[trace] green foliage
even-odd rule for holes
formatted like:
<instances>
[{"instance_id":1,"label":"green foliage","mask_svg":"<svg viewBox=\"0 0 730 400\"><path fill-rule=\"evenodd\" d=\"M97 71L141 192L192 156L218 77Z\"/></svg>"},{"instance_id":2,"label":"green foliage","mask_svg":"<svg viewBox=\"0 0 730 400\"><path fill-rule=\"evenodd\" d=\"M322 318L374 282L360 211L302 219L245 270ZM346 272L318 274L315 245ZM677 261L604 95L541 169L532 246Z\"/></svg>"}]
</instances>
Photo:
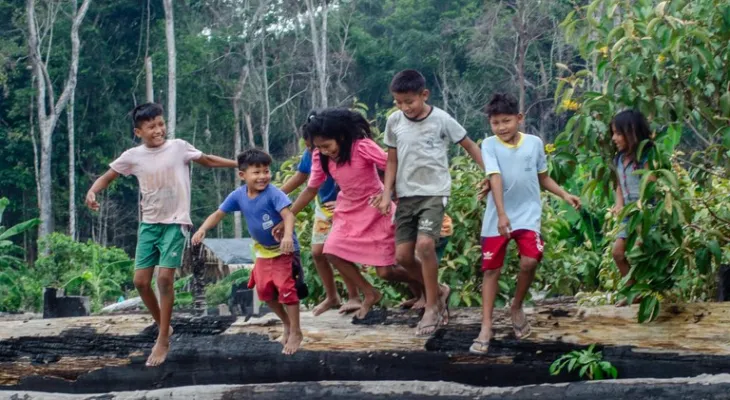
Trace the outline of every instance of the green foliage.
<instances>
[{"instance_id":1,"label":"green foliage","mask_svg":"<svg viewBox=\"0 0 730 400\"><path fill-rule=\"evenodd\" d=\"M227 304L231 294L232 288L235 285L239 285L242 283L248 282L250 275L250 271L246 269L239 269L215 284L207 286L205 294L208 306L216 306L220 304Z\"/></svg>"},{"instance_id":2,"label":"green foliage","mask_svg":"<svg viewBox=\"0 0 730 400\"><path fill-rule=\"evenodd\" d=\"M630 300L641 295L639 321L652 321L658 314L661 300L668 296L675 300L709 299L711 295L712 276L716 267L728 258L730 239L730 219L726 207L719 206L717 198L727 198L727 174L730 169L730 127L730 88L726 85L730 77L730 50L726 44L730 38L730 5L726 2L700 1L625 2L618 0L596 0L571 12L562 23L567 39L577 47L584 60L591 60L587 68L563 66L567 73L562 79L554 98L562 104L558 109L574 113L556 143L561 151L574 153L579 164L587 167L590 172L582 193L608 208L616 178L613 163L614 150L607 130L612 115L626 107L635 107L647 116L656 135L654 149L639 148L649 160L649 170L642 172L641 201L624 208L618 218L628 218L627 255L633 269L619 286ZM639 282L629 289L623 285L629 278Z\"/></svg>"},{"instance_id":3,"label":"green foliage","mask_svg":"<svg viewBox=\"0 0 730 400\"><path fill-rule=\"evenodd\" d=\"M24 249L14 243L11 239L35 227L40 223L39 219L35 218L7 228L0 225L0 311L16 311L26 308L36 308L40 298L33 296L40 291L40 287L27 276L28 272L23 259ZM10 203L7 198L0 198L0 224L2 223L4 211Z\"/></svg>"},{"instance_id":4,"label":"green foliage","mask_svg":"<svg viewBox=\"0 0 730 400\"><path fill-rule=\"evenodd\" d=\"M577 371L580 378L586 377L590 380L599 380L611 378L616 379L618 375L616 368L609 362L603 360L602 352L594 352L595 344L593 344L586 349L578 351L573 351L562 356L552 363L550 367L550 371L551 375L559 375L563 369L567 367L567 372L572 372Z\"/></svg>"}]
</instances>

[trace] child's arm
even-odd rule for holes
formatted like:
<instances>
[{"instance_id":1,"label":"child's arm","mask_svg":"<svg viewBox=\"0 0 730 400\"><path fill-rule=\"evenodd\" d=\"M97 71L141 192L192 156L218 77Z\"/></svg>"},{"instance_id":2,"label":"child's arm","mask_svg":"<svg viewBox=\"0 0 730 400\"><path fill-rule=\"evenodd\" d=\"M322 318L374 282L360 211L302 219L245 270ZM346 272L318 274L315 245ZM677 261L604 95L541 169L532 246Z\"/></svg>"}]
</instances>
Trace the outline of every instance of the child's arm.
<instances>
[{"instance_id":1,"label":"child's arm","mask_svg":"<svg viewBox=\"0 0 730 400\"><path fill-rule=\"evenodd\" d=\"M289 209L291 208L286 207L281 210L280 213L284 223L284 233L282 238L280 242L280 249L283 254L291 254L294 250L293 238L294 226L296 219L295 214Z\"/></svg>"},{"instance_id":2,"label":"child's arm","mask_svg":"<svg viewBox=\"0 0 730 400\"><path fill-rule=\"evenodd\" d=\"M540 185L543 189L548 191L558 196L567 202L576 209L578 209L581 207L581 203L580 198L571 194L567 192L561 187L551 178L549 176L547 172L542 173L538 174Z\"/></svg>"},{"instance_id":3,"label":"child's arm","mask_svg":"<svg viewBox=\"0 0 730 400\"><path fill-rule=\"evenodd\" d=\"M205 237L207 230L208 230L216 226L227 214L219 209L209 216L194 235L191 240L193 245L196 245L202 242Z\"/></svg>"},{"instance_id":4,"label":"child's arm","mask_svg":"<svg viewBox=\"0 0 730 400\"><path fill-rule=\"evenodd\" d=\"M484 162L482 156L481 151L478 145L472 140L468 137L465 137L459 144L463 147L472 159L479 165L482 170L484 170Z\"/></svg>"},{"instance_id":5,"label":"child's arm","mask_svg":"<svg viewBox=\"0 0 730 400\"><path fill-rule=\"evenodd\" d=\"M492 173L489 178L492 194L494 200L495 208L497 209L498 219L498 232L503 236L510 238L511 227L510 222L507 216L504 208L503 189L502 181L500 173Z\"/></svg>"},{"instance_id":6,"label":"child's arm","mask_svg":"<svg viewBox=\"0 0 730 400\"><path fill-rule=\"evenodd\" d=\"M305 208L317 195L318 188L308 187L301 192L291 207L291 213L295 216Z\"/></svg>"},{"instance_id":7,"label":"child's arm","mask_svg":"<svg viewBox=\"0 0 730 400\"><path fill-rule=\"evenodd\" d=\"M96 200L96 194L105 189L116 179L121 175L113 169L110 169L95 181L92 186L88 191L86 195L85 202L88 207L94 211L98 211L100 207L99 203Z\"/></svg>"},{"instance_id":8,"label":"child's arm","mask_svg":"<svg viewBox=\"0 0 730 400\"><path fill-rule=\"evenodd\" d=\"M612 210L614 214L616 214L620 213L624 206L624 202L622 190L620 183L619 182L616 186L615 197L615 205L613 210Z\"/></svg>"},{"instance_id":9,"label":"child's arm","mask_svg":"<svg viewBox=\"0 0 730 400\"><path fill-rule=\"evenodd\" d=\"M235 160L228 159L213 155L203 154L202 156L194 160L198 164L205 167L212 168L236 168L239 166Z\"/></svg>"},{"instance_id":10,"label":"child's arm","mask_svg":"<svg viewBox=\"0 0 730 400\"><path fill-rule=\"evenodd\" d=\"M375 204L383 215L389 214L390 210L392 194L398 167L397 148L388 148L385 174L384 179L384 190L379 202L379 204Z\"/></svg>"},{"instance_id":11,"label":"child's arm","mask_svg":"<svg viewBox=\"0 0 730 400\"><path fill-rule=\"evenodd\" d=\"M301 171L297 171L294 175L283 184L279 189L288 195L299 187L306 182L309 177L309 174L302 173Z\"/></svg>"}]
</instances>

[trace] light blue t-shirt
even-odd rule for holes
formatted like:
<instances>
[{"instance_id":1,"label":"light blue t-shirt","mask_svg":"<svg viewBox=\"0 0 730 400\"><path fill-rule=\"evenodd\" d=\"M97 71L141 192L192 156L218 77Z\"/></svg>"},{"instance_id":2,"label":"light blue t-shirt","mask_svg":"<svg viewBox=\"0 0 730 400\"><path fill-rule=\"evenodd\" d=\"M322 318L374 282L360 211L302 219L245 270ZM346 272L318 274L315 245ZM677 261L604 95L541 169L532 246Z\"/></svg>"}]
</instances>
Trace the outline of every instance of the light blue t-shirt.
<instances>
[{"instance_id":1,"label":"light blue t-shirt","mask_svg":"<svg viewBox=\"0 0 730 400\"><path fill-rule=\"evenodd\" d=\"M547 161L542 140L538 136L521 133L519 141L515 146L505 143L496 136L489 137L482 142L482 155L487 176L498 173L502 176L504 208L511 225L512 231L523 229L529 230L539 233L541 226L542 203L540 195L541 189L537 174L547 172ZM483 221L481 236L486 237L499 236L498 227L498 215L491 190L487 197L487 205Z\"/></svg>"},{"instance_id":2,"label":"light blue t-shirt","mask_svg":"<svg viewBox=\"0 0 730 400\"><path fill-rule=\"evenodd\" d=\"M240 211L244 215L250 236L255 242L254 248L258 258L274 258L281 254L279 250L280 243L274 238L271 232L273 227L282 221L280 211L292 204L290 198L278 188L270 184L254 198L249 198L245 184L229 194L219 208L222 212L229 213ZM295 233L293 237L295 251L299 251L299 244Z\"/></svg>"}]
</instances>

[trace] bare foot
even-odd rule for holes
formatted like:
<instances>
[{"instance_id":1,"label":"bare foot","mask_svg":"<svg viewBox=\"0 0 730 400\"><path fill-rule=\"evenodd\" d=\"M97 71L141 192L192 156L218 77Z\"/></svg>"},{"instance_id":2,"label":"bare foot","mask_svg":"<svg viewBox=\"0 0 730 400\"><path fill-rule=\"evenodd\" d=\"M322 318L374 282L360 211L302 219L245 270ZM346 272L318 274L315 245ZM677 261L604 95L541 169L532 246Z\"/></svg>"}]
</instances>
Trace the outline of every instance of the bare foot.
<instances>
[{"instance_id":1,"label":"bare foot","mask_svg":"<svg viewBox=\"0 0 730 400\"><path fill-rule=\"evenodd\" d=\"M426 300L425 295L421 295L421 296L416 302L413 306L412 309L418 310L423 309L425 308L426 304Z\"/></svg>"},{"instance_id":2,"label":"bare foot","mask_svg":"<svg viewBox=\"0 0 730 400\"><path fill-rule=\"evenodd\" d=\"M362 302L358 299L349 299L347 302L340 307L338 312L341 314L348 314L352 312L356 311L360 309L362 305Z\"/></svg>"},{"instance_id":3,"label":"bare foot","mask_svg":"<svg viewBox=\"0 0 730 400\"><path fill-rule=\"evenodd\" d=\"M161 340L158 338L153 348L151 353L146 362L146 367L155 367L160 365L164 362L169 351L169 340Z\"/></svg>"},{"instance_id":4,"label":"bare foot","mask_svg":"<svg viewBox=\"0 0 730 400\"><path fill-rule=\"evenodd\" d=\"M398 306L399 308L406 309L414 308L415 303L420 300L416 298L412 298L401 302Z\"/></svg>"},{"instance_id":5,"label":"bare foot","mask_svg":"<svg viewBox=\"0 0 730 400\"><path fill-rule=\"evenodd\" d=\"M313 316L317 316L335 307L340 306L340 300L337 298L334 299L326 298L313 309Z\"/></svg>"},{"instance_id":6,"label":"bare foot","mask_svg":"<svg viewBox=\"0 0 730 400\"><path fill-rule=\"evenodd\" d=\"M439 326L443 324L443 314L446 310L430 309L426 308L426 309L422 318L418 325L416 335L419 336L427 336L434 332Z\"/></svg>"},{"instance_id":7,"label":"bare foot","mask_svg":"<svg viewBox=\"0 0 730 400\"><path fill-rule=\"evenodd\" d=\"M531 333L531 328L528 320L522 308L517 309L511 309L511 318L514 332L517 339L523 339L528 337Z\"/></svg>"},{"instance_id":8,"label":"bare foot","mask_svg":"<svg viewBox=\"0 0 730 400\"><path fill-rule=\"evenodd\" d=\"M279 340L279 341L282 345L286 345L286 344L288 341L290 334L290 329L289 325L284 325L284 330L282 335Z\"/></svg>"},{"instance_id":9,"label":"bare foot","mask_svg":"<svg viewBox=\"0 0 730 400\"><path fill-rule=\"evenodd\" d=\"M302 331L300 331L290 334L282 353L287 355L291 355L297 352L300 346L303 339Z\"/></svg>"},{"instance_id":10,"label":"bare foot","mask_svg":"<svg viewBox=\"0 0 730 400\"><path fill-rule=\"evenodd\" d=\"M376 304L380 302L383 296L377 289L373 289L373 292L365 295L362 305L356 314L354 318L360 319L364 319L367 315L371 308Z\"/></svg>"},{"instance_id":11,"label":"bare foot","mask_svg":"<svg viewBox=\"0 0 730 400\"><path fill-rule=\"evenodd\" d=\"M449 321L449 313L448 302L451 291L450 286L441 284L440 287L440 294L439 294L443 309L443 316L442 325L447 325Z\"/></svg>"}]
</instances>

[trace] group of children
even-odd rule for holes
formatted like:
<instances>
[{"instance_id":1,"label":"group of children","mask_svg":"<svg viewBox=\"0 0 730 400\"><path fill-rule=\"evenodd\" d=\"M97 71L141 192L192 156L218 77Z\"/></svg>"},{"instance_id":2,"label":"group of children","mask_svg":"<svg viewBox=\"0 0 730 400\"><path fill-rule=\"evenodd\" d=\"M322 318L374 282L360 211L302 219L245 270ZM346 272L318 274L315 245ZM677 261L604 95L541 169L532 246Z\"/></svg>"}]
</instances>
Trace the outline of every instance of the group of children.
<instances>
[{"instance_id":1,"label":"group of children","mask_svg":"<svg viewBox=\"0 0 730 400\"><path fill-rule=\"evenodd\" d=\"M383 296L361 273L361 266L373 266L381 280L406 283L414 295L405 305L425 309L415 334L428 335L449 322L448 300L451 289L438 281L438 265L453 224L445 212L451 189L448 151L452 142L460 145L487 174L481 194L488 198L482 227L483 319L481 331L469 350L480 354L487 353L492 333L492 313L508 242L514 238L520 253L520 270L510 316L516 337L525 338L531 329L522 307L544 249L541 228L541 188L556 194L577 209L581 199L566 192L549 177L543 142L539 137L519 132L523 118L516 101L511 95L495 94L485 109L494 135L485 139L480 148L468 137L465 129L445 111L428 104L429 93L423 75L414 70L403 70L394 77L389 87L398 110L388 117L385 132L386 152L373 139L369 123L361 114L337 107L311 112L300 130L307 146L295 175L280 188L271 185L271 156L254 148L239 154L236 161L204 154L182 139L167 140L162 108L154 103L138 106L132 113L135 134L143 144L123 153L92 186L85 201L93 209L99 209L94 196L120 175L136 175L140 183L142 218L139 230L134 283L160 330L146 365L155 366L163 362L169 350L170 320L174 295L172 286L175 269L180 266L190 219L189 161L210 167L236 167L243 185L231 193L191 238L195 245L228 213L242 211L254 246L256 260L249 284L283 322L283 354L295 354L304 339L299 324L299 302L306 294L300 258L300 247L294 227L297 214L315 200L311 253L327 297L312 310L315 316L338 306L341 313L355 312L355 318L364 318ZM641 114L629 111L617 115L610 129L619 154L616 161L619 174L616 209L638 198L638 178L630 172L645 165L636 162L637 145L649 135L648 125ZM624 234L616 241L614 256L623 276L628 273ZM348 301L342 305L334 282L333 267L341 275L348 294ZM157 282L160 293L160 304L150 286L155 265L161 267ZM287 195L306 182L307 186L293 203Z\"/></svg>"}]
</instances>

